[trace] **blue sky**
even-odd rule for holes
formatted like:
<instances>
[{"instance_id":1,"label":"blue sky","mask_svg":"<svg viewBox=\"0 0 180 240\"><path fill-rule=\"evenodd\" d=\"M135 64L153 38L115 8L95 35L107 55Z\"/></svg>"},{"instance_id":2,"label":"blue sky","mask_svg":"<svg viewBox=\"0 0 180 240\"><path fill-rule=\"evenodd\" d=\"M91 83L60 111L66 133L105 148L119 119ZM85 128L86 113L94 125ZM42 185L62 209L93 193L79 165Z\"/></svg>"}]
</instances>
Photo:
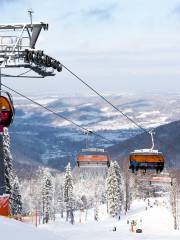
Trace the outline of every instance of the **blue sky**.
<instances>
[{"instance_id":1,"label":"blue sky","mask_svg":"<svg viewBox=\"0 0 180 240\"><path fill-rule=\"evenodd\" d=\"M24 22L28 21L27 9L32 8L35 12L33 17L35 21L47 21L49 24L49 31L42 33L38 46L39 48L43 48L48 54L59 59L66 65L103 93L131 91L138 92L180 92L180 0L110 0L48 0L44 1L40 0L0 0L0 14L2 23L17 22ZM53 78L49 78L41 80L20 80L16 79L3 81L15 88L27 92L36 92L40 88L45 92L50 91L59 93L68 92L74 94L78 94L87 93L86 89L64 70L63 73L59 73Z\"/></svg>"}]
</instances>

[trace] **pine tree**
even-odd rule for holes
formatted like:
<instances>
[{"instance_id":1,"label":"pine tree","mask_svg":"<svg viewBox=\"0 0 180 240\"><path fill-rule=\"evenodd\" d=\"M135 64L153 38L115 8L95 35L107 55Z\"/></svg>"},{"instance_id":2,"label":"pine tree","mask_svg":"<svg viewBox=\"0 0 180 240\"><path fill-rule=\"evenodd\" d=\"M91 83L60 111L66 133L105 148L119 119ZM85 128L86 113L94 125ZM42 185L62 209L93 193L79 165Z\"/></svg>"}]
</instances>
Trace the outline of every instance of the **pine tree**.
<instances>
[{"instance_id":1,"label":"pine tree","mask_svg":"<svg viewBox=\"0 0 180 240\"><path fill-rule=\"evenodd\" d=\"M4 128L3 135L3 149L4 161L4 165L5 183L5 193L9 195L10 203L10 207L11 209L12 199L12 195L13 179L14 179L13 172L12 157L10 149L10 137L8 132L8 128Z\"/></svg>"},{"instance_id":2,"label":"pine tree","mask_svg":"<svg viewBox=\"0 0 180 240\"><path fill-rule=\"evenodd\" d=\"M126 214L129 209L130 211L130 207L133 199L134 192L136 192L136 186L137 186L135 182L136 177L135 176L137 175L132 175L128 170L129 166L128 162L127 164L123 164L123 170L122 168L123 174L123 178L124 182L123 180L124 188L124 209Z\"/></svg>"},{"instance_id":3,"label":"pine tree","mask_svg":"<svg viewBox=\"0 0 180 240\"><path fill-rule=\"evenodd\" d=\"M172 185L170 193L170 201L172 212L174 223L174 229L177 230L179 229L179 223L178 208L179 208L178 203L178 183L176 178L173 178L172 181Z\"/></svg>"},{"instance_id":4,"label":"pine tree","mask_svg":"<svg viewBox=\"0 0 180 240\"><path fill-rule=\"evenodd\" d=\"M18 177L16 176L13 182L12 192L11 201L11 211L12 215L21 215L22 213L22 203L20 191L19 182Z\"/></svg>"},{"instance_id":5,"label":"pine tree","mask_svg":"<svg viewBox=\"0 0 180 240\"><path fill-rule=\"evenodd\" d=\"M52 219L54 211L53 204L53 184L52 177L48 169L44 169L43 171L42 180L42 205L43 219L43 223L48 223L50 219Z\"/></svg>"},{"instance_id":6,"label":"pine tree","mask_svg":"<svg viewBox=\"0 0 180 240\"><path fill-rule=\"evenodd\" d=\"M63 186L60 186L60 187L57 198L58 211L60 211L61 217L62 218L63 218L64 206L64 198L63 194L64 194L63 190Z\"/></svg>"},{"instance_id":7,"label":"pine tree","mask_svg":"<svg viewBox=\"0 0 180 240\"><path fill-rule=\"evenodd\" d=\"M118 186L119 190L118 189L119 201L119 214L121 213L123 204L124 204L124 186L122 177L121 173L121 169L118 163L116 162L118 161L114 161L113 163L114 165L115 171L117 178L118 182Z\"/></svg>"},{"instance_id":8,"label":"pine tree","mask_svg":"<svg viewBox=\"0 0 180 240\"><path fill-rule=\"evenodd\" d=\"M111 216L115 217L116 216L119 214L119 193L118 178L116 174L116 173L113 161L111 164L108 170L107 181L107 198L108 210Z\"/></svg>"},{"instance_id":9,"label":"pine tree","mask_svg":"<svg viewBox=\"0 0 180 240\"><path fill-rule=\"evenodd\" d=\"M74 221L74 215L73 208L74 203L73 198L74 200L73 193L73 181L72 176L70 163L69 162L66 168L65 176L64 181L64 200L66 207L66 221L67 219L67 222L70 217L70 221L73 225Z\"/></svg>"},{"instance_id":10,"label":"pine tree","mask_svg":"<svg viewBox=\"0 0 180 240\"><path fill-rule=\"evenodd\" d=\"M7 194L11 195L12 191L13 175L12 157L10 150L10 139L9 135L8 130L7 128L4 128L3 137L3 149L4 157L5 173L5 190Z\"/></svg>"},{"instance_id":11,"label":"pine tree","mask_svg":"<svg viewBox=\"0 0 180 240\"><path fill-rule=\"evenodd\" d=\"M97 186L96 184L95 193L95 197L94 195L95 200L94 213L94 220L97 221L99 220L99 199Z\"/></svg>"},{"instance_id":12,"label":"pine tree","mask_svg":"<svg viewBox=\"0 0 180 240\"><path fill-rule=\"evenodd\" d=\"M125 208L125 213L127 213L127 212L130 208L131 200L131 196L130 181L130 177L128 173L126 173L125 176L125 203L124 210Z\"/></svg>"}]
</instances>

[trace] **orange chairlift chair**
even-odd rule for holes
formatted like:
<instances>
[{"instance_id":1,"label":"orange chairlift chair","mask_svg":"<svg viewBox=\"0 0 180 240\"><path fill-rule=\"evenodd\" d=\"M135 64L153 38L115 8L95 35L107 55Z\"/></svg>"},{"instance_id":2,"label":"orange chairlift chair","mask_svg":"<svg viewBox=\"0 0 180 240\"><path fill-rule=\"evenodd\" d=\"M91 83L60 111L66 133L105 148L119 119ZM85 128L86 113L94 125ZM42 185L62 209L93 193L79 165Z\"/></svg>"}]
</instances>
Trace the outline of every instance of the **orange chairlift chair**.
<instances>
[{"instance_id":1,"label":"orange chairlift chair","mask_svg":"<svg viewBox=\"0 0 180 240\"><path fill-rule=\"evenodd\" d=\"M146 149L134 150L134 151L130 153L129 160L129 167L132 171L134 174L134 172L142 169L145 173L147 169L148 170L156 170L157 173L162 171L164 168L164 157L162 153L157 150L154 150L154 145L153 132L151 131L150 133L152 141L152 148L150 149Z\"/></svg>"}]
</instances>

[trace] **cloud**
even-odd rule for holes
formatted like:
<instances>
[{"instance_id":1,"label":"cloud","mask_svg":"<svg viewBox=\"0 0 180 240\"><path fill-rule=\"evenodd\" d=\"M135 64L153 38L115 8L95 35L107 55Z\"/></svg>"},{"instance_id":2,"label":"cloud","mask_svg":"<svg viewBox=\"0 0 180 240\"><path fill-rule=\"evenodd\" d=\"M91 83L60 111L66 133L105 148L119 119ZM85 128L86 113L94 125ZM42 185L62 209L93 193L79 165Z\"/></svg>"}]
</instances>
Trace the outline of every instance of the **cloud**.
<instances>
[{"instance_id":1,"label":"cloud","mask_svg":"<svg viewBox=\"0 0 180 240\"><path fill-rule=\"evenodd\" d=\"M77 15L75 11L68 11L66 12L60 16L56 17L56 20L62 20L60 21L65 20L66 20L73 17Z\"/></svg>"},{"instance_id":2,"label":"cloud","mask_svg":"<svg viewBox=\"0 0 180 240\"><path fill-rule=\"evenodd\" d=\"M176 15L180 16L180 4L178 5L172 10L172 14L176 14Z\"/></svg>"},{"instance_id":3,"label":"cloud","mask_svg":"<svg viewBox=\"0 0 180 240\"><path fill-rule=\"evenodd\" d=\"M3 8L8 8L9 5L15 4L20 2L24 0L0 0L0 6L0 10L2 10L1 8L2 8L5 9Z\"/></svg>"},{"instance_id":4,"label":"cloud","mask_svg":"<svg viewBox=\"0 0 180 240\"><path fill-rule=\"evenodd\" d=\"M106 20L111 19L115 10L116 10L118 6L119 5L115 3L107 6L106 6L94 8L85 11L85 10L82 11L83 13L90 17L94 17L100 20Z\"/></svg>"},{"instance_id":5,"label":"cloud","mask_svg":"<svg viewBox=\"0 0 180 240\"><path fill-rule=\"evenodd\" d=\"M81 19L81 21L88 18L88 19L93 18L93 19L101 21L108 20L112 19L115 11L118 9L119 5L116 3L112 3L112 4L100 6L100 8L96 3L97 7L89 7L77 9L73 9L72 11L68 11L61 14L60 16L56 17L56 20L67 21L67 19L76 19L76 21L80 21L78 20Z\"/></svg>"},{"instance_id":6,"label":"cloud","mask_svg":"<svg viewBox=\"0 0 180 240\"><path fill-rule=\"evenodd\" d=\"M19 0L0 0L0 4L6 4L10 3L19 2Z\"/></svg>"}]
</instances>

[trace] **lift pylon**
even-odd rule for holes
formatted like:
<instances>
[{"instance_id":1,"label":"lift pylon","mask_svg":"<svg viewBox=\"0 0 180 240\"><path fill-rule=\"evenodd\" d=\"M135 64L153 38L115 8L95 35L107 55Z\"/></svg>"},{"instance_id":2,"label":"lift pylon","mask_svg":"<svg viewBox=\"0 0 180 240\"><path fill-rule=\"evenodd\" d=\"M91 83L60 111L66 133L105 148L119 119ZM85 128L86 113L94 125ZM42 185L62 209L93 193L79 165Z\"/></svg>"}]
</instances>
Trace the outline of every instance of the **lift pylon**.
<instances>
[{"instance_id":1,"label":"lift pylon","mask_svg":"<svg viewBox=\"0 0 180 240\"><path fill-rule=\"evenodd\" d=\"M13 120L14 112L13 104L10 98L6 97L2 98L1 79L2 76L11 77L15 76L7 74L2 75L2 69L13 68L24 68L29 69L37 73L40 77L53 76L55 75L54 70L57 70L58 72L62 71L62 66L60 62L53 58L49 56L44 54L43 50L35 48L38 39L42 30L48 30L48 23L45 22L33 23L32 18L32 12L31 10L27 12L30 14L30 23L6 24L0 24L0 195L3 195L5 192L5 167L4 160L3 131L4 127L8 127ZM21 74L14 77L25 77ZM10 120L10 115L13 118ZM9 113L9 118L7 117Z\"/></svg>"}]
</instances>

